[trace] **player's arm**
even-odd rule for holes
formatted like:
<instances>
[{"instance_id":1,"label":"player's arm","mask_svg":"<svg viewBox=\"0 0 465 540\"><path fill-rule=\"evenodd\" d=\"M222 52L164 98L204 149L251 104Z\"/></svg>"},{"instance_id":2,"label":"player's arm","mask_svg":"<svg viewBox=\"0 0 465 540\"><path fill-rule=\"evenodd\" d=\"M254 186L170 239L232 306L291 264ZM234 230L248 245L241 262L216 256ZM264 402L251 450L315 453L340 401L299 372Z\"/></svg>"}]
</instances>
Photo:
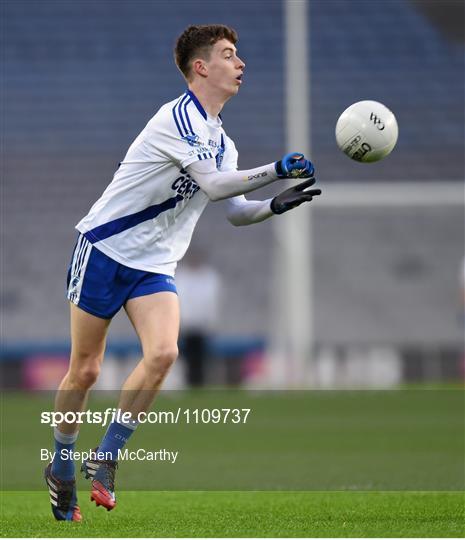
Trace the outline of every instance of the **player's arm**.
<instances>
[{"instance_id":1,"label":"player's arm","mask_svg":"<svg viewBox=\"0 0 465 540\"><path fill-rule=\"evenodd\" d=\"M260 222L276 214L281 214L294 208L305 202L310 202L316 196L321 194L321 189L308 189L315 184L315 178L313 177L304 182L285 190L276 197L262 201L249 201L242 195L227 200L227 218L233 225L238 226L248 225Z\"/></svg>"},{"instance_id":2,"label":"player's arm","mask_svg":"<svg viewBox=\"0 0 465 540\"><path fill-rule=\"evenodd\" d=\"M215 159L210 159L194 162L187 167L187 171L212 201L217 201L253 191L279 179L298 177L312 177L314 170L313 164L300 153L295 152L286 155L280 161L252 169L239 171L235 170L217 171Z\"/></svg>"},{"instance_id":3,"label":"player's arm","mask_svg":"<svg viewBox=\"0 0 465 540\"><path fill-rule=\"evenodd\" d=\"M270 206L272 199L262 200L264 201L250 200L246 199L245 195L241 195L227 199L226 206L226 215L230 223L236 226L243 226L261 222L270 217L274 214Z\"/></svg>"}]
</instances>

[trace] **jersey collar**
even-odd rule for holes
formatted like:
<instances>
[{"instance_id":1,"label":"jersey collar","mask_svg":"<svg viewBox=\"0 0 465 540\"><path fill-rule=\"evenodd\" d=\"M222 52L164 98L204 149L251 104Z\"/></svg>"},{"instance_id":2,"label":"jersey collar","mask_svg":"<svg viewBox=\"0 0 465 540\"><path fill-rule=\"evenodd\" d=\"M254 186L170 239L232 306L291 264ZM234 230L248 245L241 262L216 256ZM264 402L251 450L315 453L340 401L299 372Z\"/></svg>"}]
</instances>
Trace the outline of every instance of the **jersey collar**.
<instances>
[{"instance_id":1,"label":"jersey collar","mask_svg":"<svg viewBox=\"0 0 465 540\"><path fill-rule=\"evenodd\" d=\"M208 117L206 112L202 106L198 99L192 91L188 89L186 93L189 95L196 106L200 113L204 118L206 121Z\"/></svg>"},{"instance_id":2,"label":"jersey collar","mask_svg":"<svg viewBox=\"0 0 465 540\"><path fill-rule=\"evenodd\" d=\"M189 88L186 92L190 97L194 103L200 113L203 117L207 122L209 118L213 118L207 115L207 113L196 96L195 95ZM222 122L222 118L220 113L218 116L220 123Z\"/></svg>"}]
</instances>

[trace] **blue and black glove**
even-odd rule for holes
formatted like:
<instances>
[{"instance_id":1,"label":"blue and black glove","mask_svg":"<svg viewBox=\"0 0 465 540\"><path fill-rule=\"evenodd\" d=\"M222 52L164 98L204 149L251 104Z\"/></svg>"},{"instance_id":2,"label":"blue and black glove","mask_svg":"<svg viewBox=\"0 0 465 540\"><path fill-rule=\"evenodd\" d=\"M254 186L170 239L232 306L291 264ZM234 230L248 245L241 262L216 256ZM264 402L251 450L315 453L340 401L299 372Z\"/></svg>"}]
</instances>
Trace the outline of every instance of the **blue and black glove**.
<instances>
[{"instance_id":1,"label":"blue and black glove","mask_svg":"<svg viewBox=\"0 0 465 540\"><path fill-rule=\"evenodd\" d=\"M279 178L291 178L298 177L305 178L314 176L314 167L312 163L304 157L303 153L293 152L286 155L279 161L275 163L276 172Z\"/></svg>"},{"instance_id":2,"label":"blue and black glove","mask_svg":"<svg viewBox=\"0 0 465 540\"><path fill-rule=\"evenodd\" d=\"M305 190L314 184L316 180L313 177L303 182L284 191L272 199L270 206L271 209L274 214L281 214L298 206L304 202L311 201L313 197L320 195L322 190L316 189Z\"/></svg>"}]
</instances>

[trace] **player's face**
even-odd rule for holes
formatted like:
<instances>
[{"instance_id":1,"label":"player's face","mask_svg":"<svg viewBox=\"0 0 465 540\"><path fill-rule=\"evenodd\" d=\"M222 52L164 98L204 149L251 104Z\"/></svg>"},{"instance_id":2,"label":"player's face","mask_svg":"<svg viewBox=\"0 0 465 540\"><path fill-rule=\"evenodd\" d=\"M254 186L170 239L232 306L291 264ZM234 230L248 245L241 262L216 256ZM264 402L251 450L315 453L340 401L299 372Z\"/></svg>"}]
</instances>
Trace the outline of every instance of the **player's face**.
<instances>
[{"instance_id":1,"label":"player's face","mask_svg":"<svg viewBox=\"0 0 465 540\"><path fill-rule=\"evenodd\" d=\"M237 94L239 88L242 83L242 75L246 64L237 56L237 51L234 45L226 39L216 42L212 49L210 58L206 63L208 71L208 81L211 86L229 96Z\"/></svg>"}]
</instances>

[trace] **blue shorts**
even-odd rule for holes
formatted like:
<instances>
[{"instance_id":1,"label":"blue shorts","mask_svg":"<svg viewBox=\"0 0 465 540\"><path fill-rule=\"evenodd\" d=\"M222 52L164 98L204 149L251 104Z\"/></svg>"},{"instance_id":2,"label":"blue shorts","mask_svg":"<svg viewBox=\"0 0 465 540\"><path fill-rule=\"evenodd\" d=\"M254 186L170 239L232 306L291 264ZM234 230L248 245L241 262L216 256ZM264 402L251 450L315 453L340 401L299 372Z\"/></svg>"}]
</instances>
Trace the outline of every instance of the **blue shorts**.
<instances>
[{"instance_id":1,"label":"blue shorts","mask_svg":"<svg viewBox=\"0 0 465 540\"><path fill-rule=\"evenodd\" d=\"M167 291L177 293L175 282L173 277L163 274L159 274L130 268L115 261L94 247L83 235L79 235L73 254L67 277L67 298L73 303L85 311L100 318L111 319L129 299L154 293Z\"/></svg>"}]
</instances>

